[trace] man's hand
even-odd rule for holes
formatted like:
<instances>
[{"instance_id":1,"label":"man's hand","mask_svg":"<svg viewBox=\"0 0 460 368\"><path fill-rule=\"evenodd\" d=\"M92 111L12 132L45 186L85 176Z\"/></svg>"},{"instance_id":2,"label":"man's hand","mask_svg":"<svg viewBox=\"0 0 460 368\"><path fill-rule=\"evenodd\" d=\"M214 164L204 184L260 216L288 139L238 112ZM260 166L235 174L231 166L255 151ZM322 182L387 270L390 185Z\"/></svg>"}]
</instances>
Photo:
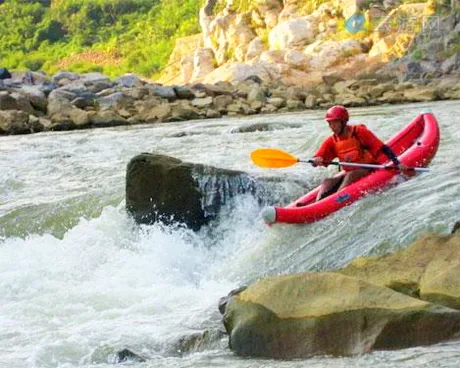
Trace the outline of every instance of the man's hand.
<instances>
[{"instance_id":1,"label":"man's hand","mask_svg":"<svg viewBox=\"0 0 460 368\"><path fill-rule=\"evenodd\" d=\"M394 163L388 163L390 164L384 165L391 169L396 169L400 171L400 172L404 174L407 173L410 169L405 165L401 163L397 164L397 165Z\"/></svg>"},{"instance_id":2,"label":"man's hand","mask_svg":"<svg viewBox=\"0 0 460 368\"><path fill-rule=\"evenodd\" d=\"M400 172L405 173L407 172L409 168L405 165L401 163L400 162L397 166L397 168L398 168Z\"/></svg>"},{"instance_id":3,"label":"man's hand","mask_svg":"<svg viewBox=\"0 0 460 368\"><path fill-rule=\"evenodd\" d=\"M322 157L314 157L312 160L312 164L314 167L321 166L326 166L324 161Z\"/></svg>"}]
</instances>

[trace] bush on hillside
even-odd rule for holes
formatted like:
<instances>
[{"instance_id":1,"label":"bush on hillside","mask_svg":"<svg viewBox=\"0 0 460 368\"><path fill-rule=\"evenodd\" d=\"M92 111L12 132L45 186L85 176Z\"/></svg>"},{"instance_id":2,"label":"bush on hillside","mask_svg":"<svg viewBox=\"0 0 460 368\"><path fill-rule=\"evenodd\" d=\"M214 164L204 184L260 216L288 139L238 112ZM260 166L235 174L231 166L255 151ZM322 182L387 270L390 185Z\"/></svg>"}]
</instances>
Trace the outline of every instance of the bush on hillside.
<instances>
[{"instance_id":1,"label":"bush on hillside","mask_svg":"<svg viewBox=\"0 0 460 368\"><path fill-rule=\"evenodd\" d=\"M133 72L146 76L150 76L163 68L166 64L173 47L176 38L199 32L198 17L201 0L15 0L5 0L0 6L0 33L2 40L0 47L0 57L4 66L10 69L41 69L49 73L59 70L63 60L67 60L65 64L67 70L82 72L100 70L114 76L128 72ZM85 60L84 55L93 55L89 51L119 55L115 64L110 57L96 61L90 58ZM73 62L69 56L82 55Z\"/></svg>"}]
</instances>

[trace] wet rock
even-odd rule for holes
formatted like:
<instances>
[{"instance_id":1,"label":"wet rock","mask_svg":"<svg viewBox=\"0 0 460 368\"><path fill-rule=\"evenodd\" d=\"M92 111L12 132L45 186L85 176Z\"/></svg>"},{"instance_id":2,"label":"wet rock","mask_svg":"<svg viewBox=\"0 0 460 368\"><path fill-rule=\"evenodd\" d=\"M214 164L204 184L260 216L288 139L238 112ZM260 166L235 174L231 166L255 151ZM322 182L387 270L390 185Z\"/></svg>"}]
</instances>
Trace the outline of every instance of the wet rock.
<instances>
[{"instance_id":1,"label":"wet rock","mask_svg":"<svg viewBox=\"0 0 460 368\"><path fill-rule=\"evenodd\" d=\"M196 97L192 89L186 86L174 86L173 88L178 99L188 99L190 100L195 98Z\"/></svg>"},{"instance_id":2,"label":"wet rock","mask_svg":"<svg viewBox=\"0 0 460 368\"><path fill-rule=\"evenodd\" d=\"M200 113L197 108L188 104L189 103L173 103L175 104L171 104L171 106L172 112L170 117L165 120L166 121L184 121L189 120L198 119L201 117Z\"/></svg>"},{"instance_id":3,"label":"wet rock","mask_svg":"<svg viewBox=\"0 0 460 368\"><path fill-rule=\"evenodd\" d=\"M219 311L223 316L225 313L227 305L231 298L237 295L247 289L247 286L242 286L229 292L228 295L219 299L218 306Z\"/></svg>"},{"instance_id":4,"label":"wet rock","mask_svg":"<svg viewBox=\"0 0 460 368\"><path fill-rule=\"evenodd\" d=\"M215 330L207 330L203 332L196 333L180 338L173 346L171 350L170 354L176 356L183 356L192 353L220 347L219 341L225 336L225 332L216 328Z\"/></svg>"},{"instance_id":5,"label":"wet rock","mask_svg":"<svg viewBox=\"0 0 460 368\"><path fill-rule=\"evenodd\" d=\"M159 121L164 121L168 119L171 115L172 111L170 104L166 103L162 103L158 105L157 105L146 111L142 115L144 121L148 123L153 123Z\"/></svg>"},{"instance_id":6,"label":"wet rock","mask_svg":"<svg viewBox=\"0 0 460 368\"><path fill-rule=\"evenodd\" d=\"M451 231L451 234L453 234L457 232L460 228L460 221L457 221L454 225Z\"/></svg>"},{"instance_id":7,"label":"wet rock","mask_svg":"<svg viewBox=\"0 0 460 368\"><path fill-rule=\"evenodd\" d=\"M347 356L366 353L372 350L388 350L437 343L460 336L460 311L436 305L403 295L387 288L371 284L355 278L333 273L303 273L299 274L267 278L251 285L247 289L230 299L225 309L224 324L229 336L229 346L237 355L246 356L285 359L305 358L316 355Z\"/></svg>"},{"instance_id":8,"label":"wet rock","mask_svg":"<svg viewBox=\"0 0 460 368\"><path fill-rule=\"evenodd\" d=\"M232 133L244 133L262 131L272 131L273 127L268 123L255 123L257 124L252 124L239 127L231 130Z\"/></svg>"},{"instance_id":9,"label":"wet rock","mask_svg":"<svg viewBox=\"0 0 460 368\"><path fill-rule=\"evenodd\" d=\"M37 117L33 115L29 115L29 124L31 127L32 132L41 132L49 129L52 123L47 119L41 117Z\"/></svg>"},{"instance_id":10,"label":"wet rock","mask_svg":"<svg viewBox=\"0 0 460 368\"><path fill-rule=\"evenodd\" d=\"M52 121L51 125L49 126L49 130L52 131L68 131L77 129L77 125L69 118L63 118L61 119ZM88 125L90 124L85 124Z\"/></svg>"},{"instance_id":11,"label":"wet rock","mask_svg":"<svg viewBox=\"0 0 460 368\"><path fill-rule=\"evenodd\" d=\"M143 357L135 353L128 349L124 349L122 350L117 352L113 360L113 362L111 358L111 363L115 364L126 363L141 363L146 361L146 358Z\"/></svg>"},{"instance_id":12,"label":"wet rock","mask_svg":"<svg viewBox=\"0 0 460 368\"><path fill-rule=\"evenodd\" d=\"M128 125L127 120L123 118L114 112L112 111L100 111L91 115L89 120L91 125L95 127L110 127Z\"/></svg>"},{"instance_id":13,"label":"wet rock","mask_svg":"<svg viewBox=\"0 0 460 368\"><path fill-rule=\"evenodd\" d=\"M168 224L175 223L181 223L194 230L198 230L216 216L222 205L228 202L235 194L250 193L256 193L258 188L256 181L243 172L222 169L200 164L187 163L174 158L162 155L144 153L133 158L128 165L126 179L126 206L128 211L138 223L151 224L158 221Z\"/></svg>"},{"instance_id":14,"label":"wet rock","mask_svg":"<svg viewBox=\"0 0 460 368\"><path fill-rule=\"evenodd\" d=\"M0 110L18 110L18 105L16 99L11 96L8 92L0 92Z\"/></svg>"},{"instance_id":15,"label":"wet rock","mask_svg":"<svg viewBox=\"0 0 460 368\"><path fill-rule=\"evenodd\" d=\"M431 302L436 303L452 308L460 309L460 252L460 233L456 232L452 235L441 235L429 234L417 240L407 249L376 258L359 258L351 264L338 272L359 278L375 284L388 287L396 291Z\"/></svg>"},{"instance_id":16,"label":"wet rock","mask_svg":"<svg viewBox=\"0 0 460 368\"><path fill-rule=\"evenodd\" d=\"M32 132L32 129L29 123L29 116L26 112L22 111L14 110L8 110L6 111L0 111L0 134L28 134Z\"/></svg>"}]
</instances>

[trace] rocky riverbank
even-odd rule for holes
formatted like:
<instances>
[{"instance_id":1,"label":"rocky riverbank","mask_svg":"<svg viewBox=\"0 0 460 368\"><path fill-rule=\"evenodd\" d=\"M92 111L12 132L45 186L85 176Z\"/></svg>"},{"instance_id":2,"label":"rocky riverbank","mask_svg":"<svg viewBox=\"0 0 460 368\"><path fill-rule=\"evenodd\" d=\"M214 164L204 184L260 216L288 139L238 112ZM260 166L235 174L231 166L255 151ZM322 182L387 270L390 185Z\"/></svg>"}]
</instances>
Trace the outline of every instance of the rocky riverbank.
<instances>
[{"instance_id":1,"label":"rocky riverbank","mask_svg":"<svg viewBox=\"0 0 460 368\"><path fill-rule=\"evenodd\" d=\"M284 112L326 108L334 104L349 106L366 106L382 104L455 99L460 99L459 73L452 72L435 79L416 79L406 81L393 72L381 72L372 77L359 79L345 78L339 74L330 74L322 76L323 82L314 86L287 86L279 83L265 82L255 75L238 82L220 82L213 84L200 83L181 86L167 86L143 80L135 75L126 75L114 80L99 73L78 74L67 72L61 72L51 76L35 72L12 73L12 77L1 81L0 90L0 135L25 134L46 131L57 131L126 125L162 123L200 119Z\"/></svg>"},{"instance_id":2,"label":"rocky riverbank","mask_svg":"<svg viewBox=\"0 0 460 368\"><path fill-rule=\"evenodd\" d=\"M304 358L316 355L327 355L346 356L360 354L375 350L399 349L415 346L432 344L451 339L456 339L460 336L459 287L458 281L460 234L456 232L451 235L440 235L428 234L415 242L407 249L380 257L359 258L348 266L335 272L307 273L266 278L252 284L247 288L240 288L221 300L219 308L224 315L224 324L229 336L229 347L239 355L287 359Z\"/></svg>"}]
</instances>

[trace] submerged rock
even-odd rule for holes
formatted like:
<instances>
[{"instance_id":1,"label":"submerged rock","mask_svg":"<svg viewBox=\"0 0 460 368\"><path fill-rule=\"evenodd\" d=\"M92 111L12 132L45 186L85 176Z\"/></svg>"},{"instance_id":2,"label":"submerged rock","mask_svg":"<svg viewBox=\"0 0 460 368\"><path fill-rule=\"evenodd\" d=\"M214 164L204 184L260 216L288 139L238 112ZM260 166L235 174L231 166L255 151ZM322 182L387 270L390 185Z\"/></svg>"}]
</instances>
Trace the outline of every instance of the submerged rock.
<instances>
[{"instance_id":1,"label":"submerged rock","mask_svg":"<svg viewBox=\"0 0 460 368\"><path fill-rule=\"evenodd\" d=\"M113 362L114 364L125 363L132 363L130 364L145 362L147 358L140 356L141 355L135 353L128 349L124 349L122 350L117 352L114 357Z\"/></svg>"},{"instance_id":2,"label":"submerged rock","mask_svg":"<svg viewBox=\"0 0 460 368\"><path fill-rule=\"evenodd\" d=\"M385 287L374 285L358 279L335 273L304 273L300 274L268 278L250 285L247 289L231 298L226 307L224 318L224 324L230 337L229 347L239 355L285 359L304 358L316 355L333 355L346 356L365 353L372 350L405 348L415 346L437 343L460 335L460 311L436 305L403 295Z\"/></svg>"},{"instance_id":3,"label":"submerged rock","mask_svg":"<svg viewBox=\"0 0 460 368\"><path fill-rule=\"evenodd\" d=\"M200 351L202 351L220 347L220 341L225 335L224 331L217 329L210 329L203 332L199 332L195 333L185 336L181 337L178 341L174 343L172 348L170 349L169 354L176 356L184 356L184 355Z\"/></svg>"}]
</instances>

